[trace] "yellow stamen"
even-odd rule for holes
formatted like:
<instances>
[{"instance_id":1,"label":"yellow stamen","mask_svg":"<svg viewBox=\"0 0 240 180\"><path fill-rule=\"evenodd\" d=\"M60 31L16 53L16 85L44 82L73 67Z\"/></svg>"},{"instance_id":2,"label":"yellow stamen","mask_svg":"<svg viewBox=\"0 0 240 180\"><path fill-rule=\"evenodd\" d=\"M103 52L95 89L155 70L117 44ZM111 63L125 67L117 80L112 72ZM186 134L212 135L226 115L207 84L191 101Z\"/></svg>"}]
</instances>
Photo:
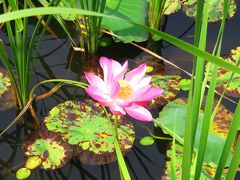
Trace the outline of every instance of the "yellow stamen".
<instances>
[{"instance_id":1,"label":"yellow stamen","mask_svg":"<svg viewBox=\"0 0 240 180\"><path fill-rule=\"evenodd\" d=\"M127 99L132 95L133 91L128 82L129 81L122 80L117 81L119 82L120 88L118 95L118 98L123 99Z\"/></svg>"}]
</instances>

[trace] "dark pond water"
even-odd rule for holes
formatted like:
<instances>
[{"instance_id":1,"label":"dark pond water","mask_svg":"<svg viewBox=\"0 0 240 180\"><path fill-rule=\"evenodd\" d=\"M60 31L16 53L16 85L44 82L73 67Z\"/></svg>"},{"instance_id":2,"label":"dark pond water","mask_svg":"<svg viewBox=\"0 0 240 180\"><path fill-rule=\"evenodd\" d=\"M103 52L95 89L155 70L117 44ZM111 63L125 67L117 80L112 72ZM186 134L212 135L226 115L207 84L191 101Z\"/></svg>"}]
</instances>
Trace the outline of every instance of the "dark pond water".
<instances>
[{"instance_id":1,"label":"dark pond water","mask_svg":"<svg viewBox=\"0 0 240 180\"><path fill-rule=\"evenodd\" d=\"M79 73L81 69L79 65L79 55L73 54L70 45L65 38L53 39L51 35L46 35L41 45L38 60L35 66L32 83L34 85L41 81L46 79L59 78L79 80ZM138 123L132 122L135 124L136 138L133 149L125 156L125 159L131 175L132 179L141 180L160 180L163 174L164 164L167 158L164 154L167 142L160 142L148 147L143 147L139 145L139 139L148 134L147 130L143 128ZM77 158L73 158L73 160L66 166L58 170L52 171L47 171L39 169L33 171L30 179L79 179L116 180L120 178L116 161L109 164L100 166L86 165L82 164ZM34 127L30 121L24 123L27 128L24 128L20 125L14 126L6 132L4 136L0 137L0 179L15 179L15 170L23 166L25 158L21 149L21 141L29 128ZM193 26L194 21L180 12L168 17L165 31L188 42L193 42L193 35L194 31ZM41 101L36 104L37 110L37 115L41 121L47 114L50 109L56 105L69 99L76 99L80 97L82 93L79 89L67 86L63 86L56 94ZM130 45L118 43L106 48L101 48L98 54L118 60L133 59L142 52ZM223 55L229 54L230 49L240 45L240 35L239 31L240 17L238 12L234 18L228 21L226 25L226 30L223 43ZM166 58L174 62L182 68L191 71L192 60L190 55L177 48L164 42L161 51L162 55ZM16 117L16 109L12 109L4 111L0 111L0 119L1 121L0 128L3 129ZM213 48L219 26L219 22L209 25L208 48L210 52ZM47 85L37 89L36 93L41 94L50 89L54 85ZM152 130L152 132L156 131L151 123L139 123ZM6 44L8 39L3 32L0 32L0 36ZM226 101L225 104L229 107L233 109L234 105ZM187 96L183 93L180 93L179 96ZM156 116L157 110L152 113ZM145 43L140 44L145 46Z\"/></svg>"}]
</instances>

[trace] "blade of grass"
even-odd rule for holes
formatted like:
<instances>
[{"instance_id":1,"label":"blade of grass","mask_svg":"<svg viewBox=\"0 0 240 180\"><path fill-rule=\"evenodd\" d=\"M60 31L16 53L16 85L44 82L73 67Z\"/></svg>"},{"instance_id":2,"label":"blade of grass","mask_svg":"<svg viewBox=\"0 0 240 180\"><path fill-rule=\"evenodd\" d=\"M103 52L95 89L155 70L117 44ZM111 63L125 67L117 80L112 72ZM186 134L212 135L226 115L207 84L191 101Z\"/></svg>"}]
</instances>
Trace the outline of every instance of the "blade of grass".
<instances>
[{"instance_id":1,"label":"blade of grass","mask_svg":"<svg viewBox=\"0 0 240 180\"><path fill-rule=\"evenodd\" d=\"M192 157L194 146L196 130L197 126L200 107L201 92L201 88L203 76L204 66L204 58L197 56L199 57L194 57L192 75L193 73L195 77L194 81L192 77L191 85L193 89L190 91L188 100L187 119L185 128L184 141L183 157L182 166L182 179L190 179L191 171ZM197 3L197 11L195 28L194 39L194 45L198 47L202 50L205 50L206 44L207 33L208 21L208 1L206 2L204 7L204 0L198 0Z\"/></svg>"},{"instance_id":2,"label":"blade of grass","mask_svg":"<svg viewBox=\"0 0 240 180\"><path fill-rule=\"evenodd\" d=\"M197 157L197 160L195 172L195 179L199 179L201 174L204 157L206 148L209 130L211 122L211 120L212 110L215 92L217 77L218 66L214 65L213 64L213 68L211 81L206 100L206 104L204 110L204 115L202 125L200 141ZM221 25L219 33L216 44L214 50L214 54L216 50L217 52L217 56L219 56L221 51L221 45L225 24L225 20L227 16L228 9L226 5L224 10L223 19ZM205 91L206 86L203 82L202 88L203 92ZM230 6L230 1L225 1L225 6L228 2ZM203 99L203 97L204 93L202 95L201 99Z\"/></svg>"},{"instance_id":3,"label":"blade of grass","mask_svg":"<svg viewBox=\"0 0 240 180\"><path fill-rule=\"evenodd\" d=\"M15 0L10 0L8 1L10 5L12 10L15 11L19 10L18 9L18 7ZM21 19L16 19L17 27L17 31L22 31L23 29L23 23Z\"/></svg>"},{"instance_id":4,"label":"blade of grass","mask_svg":"<svg viewBox=\"0 0 240 180\"><path fill-rule=\"evenodd\" d=\"M226 177L226 180L233 180L239 166L240 162L240 139L239 137L238 142L236 146L235 151L233 155L233 157L231 163L229 167L229 170Z\"/></svg>"},{"instance_id":5,"label":"blade of grass","mask_svg":"<svg viewBox=\"0 0 240 180\"><path fill-rule=\"evenodd\" d=\"M197 48L192 45L174 37L168 34L148 27L131 21L116 17L94 12L72 8L52 7L40 7L42 8L37 8L21 10L8 13L0 15L0 23L6 22L12 20L19 18L34 16L41 15L54 14L58 14L63 12L67 14L71 14L76 15L78 14L94 16L99 16L116 20L118 21L122 21L130 23L135 25L159 36L163 39L176 46L180 48L193 55L201 57L207 61L212 62L217 65L232 71L238 74L240 74L240 68L235 66L232 64L223 60L222 58L216 57L207 52L204 51Z\"/></svg>"},{"instance_id":6,"label":"blade of grass","mask_svg":"<svg viewBox=\"0 0 240 180\"><path fill-rule=\"evenodd\" d=\"M220 179L225 165L231 149L233 143L237 133L238 129L240 125L240 118L239 120L240 114L240 103L239 101L235 111L231 124L229 129L229 133L226 140L221 157L218 165L214 179L216 180Z\"/></svg>"}]
</instances>

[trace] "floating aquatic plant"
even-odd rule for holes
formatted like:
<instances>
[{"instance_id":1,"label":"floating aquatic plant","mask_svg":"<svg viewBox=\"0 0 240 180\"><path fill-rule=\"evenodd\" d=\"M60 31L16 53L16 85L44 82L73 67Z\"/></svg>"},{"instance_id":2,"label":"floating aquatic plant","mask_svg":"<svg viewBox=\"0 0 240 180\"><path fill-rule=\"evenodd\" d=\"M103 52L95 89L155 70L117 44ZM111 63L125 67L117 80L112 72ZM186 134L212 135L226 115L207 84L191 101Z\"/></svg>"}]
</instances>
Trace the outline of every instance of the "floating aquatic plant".
<instances>
[{"instance_id":1,"label":"floating aquatic plant","mask_svg":"<svg viewBox=\"0 0 240 180\"><path fill-rule=\"evenodd\" d=\"M29 177L31 175L31 171L29 169L25 168L20 168L16 173L16 178L22 180L20 179L25 179Z\"/></svg>"},{"instance_id":2,"label":"floating aquatic plant","mask_svg":"<svg viewBox=\"0 0 240 180\"><path fill-rule=\"evenodd\" d=\"M140 145L145 146L149 146L153 144L154 144L155 140L152 136L146 136L142 138L139 142Z\"/></svg>"},{"instance_id":3,"label":"floating aquatic plant","mask_svg":"<svg viewBox=\"0 0 240 180\"><path fill-rule=\"evenodd\" d=\"M162 94L158 96L149 102L149 107L152 108L156 107L159 105L164 105L169 101L174 99L177 94L180 90L179 81L181 78L180 76L176 75L154 75L152 79L152 85L155 87L160 87L164 90Z\"/></svg>"},{"instance_id":4,"label":"floating aquatic plant","mask_svg":"<svg viewBox=\"0 0 240 180\"><path fill-rule=\"evenodd\" d=\"M89 99L89 100L72 101L68 101L60 104L55 107L50 111L48 116L44 120L48 130L60 133L63 139L70 144L80 148L84 151L80 155L80 159L83 163L90 164L105 164L110 162L116 160L114 142L114 126L113 121L108 119L99 103L97 103ZM125 119L121 118L118 125L118 138L121 150L123 154L124 154L130 150L133 144L135 138L134 135L134 129L132 123Z\"/></svg>"},{"instance_id":5,"label":"floating aquatic plant","mask_svg":"<svg viewBox=\"0 0 240 180\"><path fill-rule=\"evenodd\" d=\"M228 70L223 68L219 68L217 75L217 82L216 87L217 91L221 93L226 89L226 90L225 94L228 96L238 98L240 97L240 75L235 73L234 76L232 72ZM236 47L236 48L231 50L231 55L227 58L225 59L226 61L231 63L232 64L236 64L237 61L238 63L238 67L240 67L239 63L240 59L240 47ZM211 80L211 73L209 79ZM230 77L231 79L229 82ZM232 78L231 77L232 75Z\"/></svg>"},{"instance_id":6,"label":"floating aquatic plant","mask_svg":"<svg viewBox=\"0 0 240 180\"><path fill-rule=\"evenodd\" d=\"M51 132L47 130L40 130L29 135L25 140L22 145L23 150L26 156L30 158L26 161L25 167L28 169L33 169L39 166L44 169L55 169L60 168L70 161L73 153L72 147L67 143L63 141L60 135L54 132Z\"/></svg>"},{"instance_id":7,"label":"floating aquatic plant","mask_svg":"<svg viewBox=\"0 0 240 180\"><path fill-rule=\"evenodd\" d=\"M209 3L209 15L208 13L209 18L208 22L215 22L221 20L223 16L224 8L224 0L210 0ZM197 6L197 0L187 0L183 2L184 12L185 12L187 16L191 17L195 17L197 12L196 10ZM230 7L228 11L228 15L229 17L233 17L236 11L236 5L235 0L231 0Z\"/></svg>"},{"instance_id":8,"label":"floating aquatic plant","mask_svg":"<svg viewBox=\"0 0 240 180\"><path fill-rule=\"evenodd\" d=\"M182 168L183 149L183 146L179 144L176 143L175 146L175 155L173 158L173 149L171 148L170 147L167 151L167 156L168 156L170 160L166 162L165 169L165 173L164 177L167 179L172 179L170 178L174 175L171 173L175 173L174 176L176 176L177 180L179 178L181 178ZM203 166L202 173L201 171L200 179L211 179L214 177L215 173L216 170L210 165L206 165L206 163L204 163ZM176 172L172 172L172 167L173 159L174 157L175 165L174 169L175 167ZM196 156L194 153L193 157L193 161L195 160ZM194 177L194 173L192 170L191 175L193 177Z\"/></svg>"},{"instance_id":9,"label":"floating aquatic plant","mask_svg":"<svg viewBox=\"0 0 240 180\"><path fill-rule=\"evenodd\" d=\"M10 108L14 106L14 101L12 91L12 86L11 81L6 70L0 68L0 110L5 110Z\"/></svg>"},{"instance_id":10,"label":"floating aquatic plant","mask_svg":"<svg viewBox=\"0 0 240 180\"><path fill-rule=\"evenodd\" d=\"M151 121L152 117L151 113L145 108L143 106L150 100L160 95L164 91L159 87L154 87L150 85L151 77L144 77L146 72L146 64L143 64L129 72L125 76L128 66L128 62L126 61L123 66L119 62L109 59L105 57L101 57L99 61L104 73L104 80L97 76L92 73L86 72L85 75L90 85L86 90L86 91L91 97L99 102L104 106L108 106L110 110L113 114L122 115L128 114L130 116L138 120L143 121Z\"/></svg>"},{"instance_id":11,"label":"floating aquatic plant","mask_svg":"<svg viewBox=\"0 0 240 180\"><path fill-rule=\"evenodd\" d=\"M173 136L174 128L175 130L176 140L180 142L184 141L183 140L185 129L186 114L187 110L187 105L185 101L181 99L177 99L173 101L170 101L163 109L159 114L159 116L157 119L156 125L160 126L163 130L164 132ZM206 165L209 165L215 168L219 161L220 156L223 149L226 138L223 137L219 135L214 131L216 130L210 130L208 138L208 142L212 142L206 145L206 152L204 159ZM203 112L200 112L195 140L196 142L194 146L197 149L199 145L200 136L201 128L202 128ZM230 155L227 162L226 166L230 163L231 157L231 155ZM218 125L218 128L221 128L221 125ZM218 118L217 120L215 119L214 121L218 122ZM217 130L221 132L221 129ZM223 124L226 122L222 122ZM215 116L218 117L218 115ZM218 149L218 151L215 150Z\"/></svg>"},{"instance_id":12,"label":"floating aquatic plant","mask_svg":"<svg viewBox=\"0 0 240 180\"><path fill-rule=\"evenodd\" d=\"M173 13L178 12L181 8L181 1L179 0L166 0L165 3L163 11L163 14L168 15L172 14Z\"/></svg>"},{"instance_id":13,"label":"floating aquatic plant","mask_svg":"<svg viewBox=\"0 0 240 180\"><path fill-rule=\"evenodd\" d=\"M0 71L0 97L2 97L2 95L8 91L11 86L11 82L9 77L7 76L7 72L5 71Z\"/></svg>"}]
</instances>

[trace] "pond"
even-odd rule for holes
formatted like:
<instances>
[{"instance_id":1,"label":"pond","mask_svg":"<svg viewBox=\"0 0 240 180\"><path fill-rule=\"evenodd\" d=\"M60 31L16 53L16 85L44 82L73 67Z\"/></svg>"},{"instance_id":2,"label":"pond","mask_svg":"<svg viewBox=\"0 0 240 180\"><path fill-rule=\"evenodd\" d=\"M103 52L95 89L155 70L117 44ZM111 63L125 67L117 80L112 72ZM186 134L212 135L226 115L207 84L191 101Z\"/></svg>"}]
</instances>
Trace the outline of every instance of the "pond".
<instances>
[{"instance_id":1,"label":"pond","mask_svg":"<svg viewBox=\"0 0 240 180\"><path fill-rule=\"evenodd\" d=\"M68 40L63 34L61 28L56 25L56 28L53 26L58 38L54 38L51 34L44 35L34 68L32 78L32 87L43 80L52 79L70 79L79 81L83 79L83 71L91 71L96 69L98 61L90 61L85 64L80 61L81 53L73 50ZM140 139L148 135L150 131L156 135L170 137L163 134L159 128L154 127L153 123L136 122L129 117L127 118L131 119L135 129L135 141L133 147L125 156L125 160L132 179L141 180L157 180L161 179L165 172L165 162L170 159L166 155L166 151L169 145L170 140L156 140L154 144L146 147L139 144ZM27 113L0 138L0 179L15 179L16 170L24 166L26 158L23 152L21 142L30 131L36 129L33 120ZM31 179L71 179L114 180L121 179L120 176L117 161L102 165L94 165L95 160L91 160L91 156L83 157L87 162L81 162L77 157L73 157L69 163L60 169L47 171L39 168L32 171ZM73 100L86 98L84 92L79 88L68 85L61 87L56 93L40 101L35 104L36 114L41 123L43 123L44 117L48 116L48 112L55 106L68 100ZM108 47L100 47L98 57L104 56L110 58L123 62L128 59L131 69L142 63L148 62L149 55L139 56L143 52L137 48L129 44L119 43L113 43ZM185 41L192 43L194 31L194 20L188 17L183 12L179 12L168 16L165 20L165 32L180 38ZM159 54L186 71L191 72L192 66L192 56L170 44L166 42L162 42L154 44L159 47ZM222 56L227 56L230 50L240 45L239 25L240 23L240 14L236 13L234 17L226 22L226 26L223 41ZM18 113L14 107L9 109L0 111L0 118L1 122L0 129L2 130L8 126ZM207 46L207 51L212 52L217 35L220 23L213 23L209 25L209 30ZM34 94L43 94L53 88L54 84L49 84L39 87ZM232 111L236 108L234 104L224 99L224 105ZM0 37L4 42L8 42L8 38L3 30L0 30ZM165 68L171 73L179 73L179 69L178 71L165 63ZM156 118L162 107L152 109L152 116ZM187 97L187 93L182 91L178 93L177 97ZM33 29L35 20L32 20L33 25L30 24L28 28ZM185 74L180 72L180 76L190 78ZM147 42L137 43L146 47ZM8 53L10 52L9 43L6 47ZM238 6L237 12L240 12L240 7Z\"/></svg>"}]
</instances>

